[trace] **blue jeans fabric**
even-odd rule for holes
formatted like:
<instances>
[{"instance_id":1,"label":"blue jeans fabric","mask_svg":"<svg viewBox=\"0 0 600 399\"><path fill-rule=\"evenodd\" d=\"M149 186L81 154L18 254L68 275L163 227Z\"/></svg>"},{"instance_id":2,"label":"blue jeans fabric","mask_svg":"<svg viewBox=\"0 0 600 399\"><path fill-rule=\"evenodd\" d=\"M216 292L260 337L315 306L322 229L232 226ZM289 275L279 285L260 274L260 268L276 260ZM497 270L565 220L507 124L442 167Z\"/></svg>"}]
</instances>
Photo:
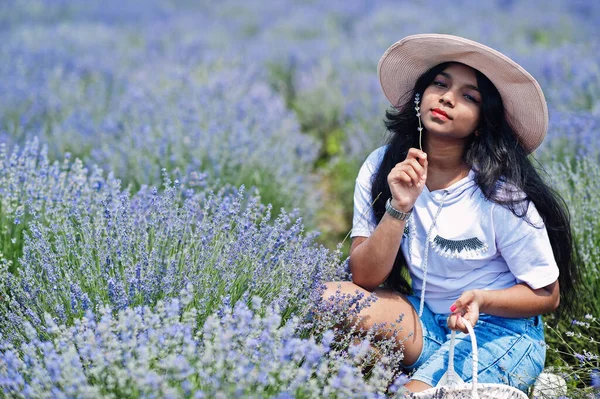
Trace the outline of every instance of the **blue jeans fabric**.
<instances>
[{"instance_id":1,"label":"blue jeans fabric","mask_svg":"<svg viewBox=\"0 0 600 399\"><path fill-rule=\"evenodd\" d=\"M509 385L526 392L543 369L546 353L542 317L538 316L526 318L507 318L482 314L474 327L478 348L478 383L500 383ZM404 369L415 372L410 377L435 387L448 367L448 354L451 330L447 329L447 315L434 313L425 305L421 319L423 335L423 349L417 361ZM458 331L455 349L455 370L466 383L472 380L472 349L469 335ZM421 299L413 296L406 296L418 313Z\"/></svg>"}]
</instances>

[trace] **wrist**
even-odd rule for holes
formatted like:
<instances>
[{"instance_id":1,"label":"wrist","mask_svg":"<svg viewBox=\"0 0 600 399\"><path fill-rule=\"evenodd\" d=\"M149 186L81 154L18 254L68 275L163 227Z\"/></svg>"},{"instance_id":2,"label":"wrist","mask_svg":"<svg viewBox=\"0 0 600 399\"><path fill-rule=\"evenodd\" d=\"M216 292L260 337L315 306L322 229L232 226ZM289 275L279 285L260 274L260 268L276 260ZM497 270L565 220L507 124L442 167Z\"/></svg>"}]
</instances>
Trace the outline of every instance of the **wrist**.
<instances>
[{"instance_id":1,"label":"wrist","mask_svg":"<svg viewBox=\"0 0 600 399\"><path fill-rule=\"evenodd\" d=\"M404 204L397 200L392 197L390 200L390 203L393 208L404 213L408 213L412 212L413 206L415 204Z\"/></svg>"},{"instance_id":2,"label":"wrist","mask_svg":"<svg viewBox=\"0 0 600 399\"><path fill-rule=\"evenodd\" d=\"M385 207L386 211L389 215L395 219L405 222L410 216L412 212L412 207L411 209L407 211L403 211L394 207L392 204L392 198L389 198L386 202Z\"/></svg>"},{"instance_id":3,"label":"wrist","mask_svg":"<svg viewBox=\"0 0 600 399\"><path fill-rule=\"evenodd\" d=\"M473 290L474 296L474 300L478 303L480 312L486 313L487 308L488 310L489 304L489 295L490 291L477 289L478 290Z\"/></svg>"}]
</instances>

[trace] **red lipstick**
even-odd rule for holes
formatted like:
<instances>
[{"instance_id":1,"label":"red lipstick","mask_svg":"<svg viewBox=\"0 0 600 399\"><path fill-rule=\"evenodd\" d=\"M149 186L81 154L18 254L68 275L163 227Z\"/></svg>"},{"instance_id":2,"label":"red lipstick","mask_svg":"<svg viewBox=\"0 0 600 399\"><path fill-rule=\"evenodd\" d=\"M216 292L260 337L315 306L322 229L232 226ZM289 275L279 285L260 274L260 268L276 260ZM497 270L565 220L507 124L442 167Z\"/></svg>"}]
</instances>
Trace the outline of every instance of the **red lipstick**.
<instances>
[{"instance_id":1,"label":"red lipstick","mask_svg":"<svg viewBox=\"0 0 600 399\"><path fill-rule=\"evenodd\" d=\"M431 111L433 115L441 119L450 119L447 113L444 111L438 108L436 108Z\"/></svg>"}]
</instances>

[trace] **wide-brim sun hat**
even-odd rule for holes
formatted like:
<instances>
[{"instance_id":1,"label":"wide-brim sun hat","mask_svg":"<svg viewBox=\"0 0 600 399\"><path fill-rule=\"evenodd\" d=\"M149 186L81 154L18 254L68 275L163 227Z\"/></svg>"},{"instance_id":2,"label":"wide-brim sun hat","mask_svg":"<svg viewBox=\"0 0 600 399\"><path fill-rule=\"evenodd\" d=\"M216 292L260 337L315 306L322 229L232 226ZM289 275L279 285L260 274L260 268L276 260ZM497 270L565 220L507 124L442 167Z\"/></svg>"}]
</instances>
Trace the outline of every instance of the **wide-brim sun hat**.
<instances>
[{"instance_id":1,"label":"wide-brim sun hat","mask_svg":"<svg viewBox=\"0 0 600 399\"><path fill-rule=\"evenodd\" d=\"M548 130L548 110L544 95L540 86L533 76L513 60L498 51L477 42L457 36L442 34L418 34L405 37L388 48L378 62L378 75L384 94L393 106L399 108L408 101L417 80L421 75L436 65L447 62L459 62L480 71L494 84L502 98L506 118L524 149L529 153L533 152L542 142Z\"/></svg>"}]
</instances>

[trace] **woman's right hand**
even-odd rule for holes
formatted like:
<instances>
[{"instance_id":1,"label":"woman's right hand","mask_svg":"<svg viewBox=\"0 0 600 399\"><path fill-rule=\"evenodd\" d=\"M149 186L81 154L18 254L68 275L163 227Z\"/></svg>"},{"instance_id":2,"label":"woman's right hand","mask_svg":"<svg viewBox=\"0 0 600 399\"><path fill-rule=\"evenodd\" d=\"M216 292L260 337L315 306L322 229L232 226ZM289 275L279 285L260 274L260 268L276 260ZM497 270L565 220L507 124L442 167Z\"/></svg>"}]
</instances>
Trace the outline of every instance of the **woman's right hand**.
<instances>
[{"instance_id":1,"label":"woman's right hand","mask_svg":"<svg viewBox=\"0 0 600 399\"><path fill-rule=\"evenodd\" d=\"M405 160L399 163L392 169L388 175L388 182L392 196L391 203L394 208L404 212L409 212L413 207L416 200L423 190L426 182L427 174L427 153L415 148L410 148Z\"/></svg>"}]
</instances>

